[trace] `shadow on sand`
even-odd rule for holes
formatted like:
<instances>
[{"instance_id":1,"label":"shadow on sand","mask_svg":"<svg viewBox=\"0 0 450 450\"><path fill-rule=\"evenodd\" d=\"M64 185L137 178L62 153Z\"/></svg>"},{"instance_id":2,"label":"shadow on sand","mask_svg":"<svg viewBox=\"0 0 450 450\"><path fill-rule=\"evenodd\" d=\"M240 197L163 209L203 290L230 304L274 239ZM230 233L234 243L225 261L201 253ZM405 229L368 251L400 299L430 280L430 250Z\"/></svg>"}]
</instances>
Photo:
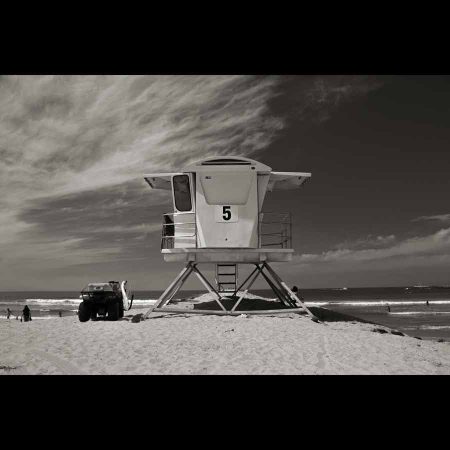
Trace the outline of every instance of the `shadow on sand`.
<instances>
[{"instance_id":1,"label":"shadow on sand","mask_svg":"<svg viewBox=\"0 0 450 450\"><path fill-rule=\"evenodd\" d=\"M242 311L286 309L284 305L277 301L273 301L261 299L244 298L240 303L237 308L236 312ZM193 309L202 310L221 310L220 307L216 301L212 300L193 304ZM238 300L240 298L236 296L228 296L230 297L225 297L220 300L223 305L227 310L231 310Z\"/></svg>"},{"instance_id":2,"label":"shadow on sand","mask_svg":"<svg viewBox=\"0 0 450 450\"><path fill-rule=\"evenodd\" d=\"M280 302L279 301L254 298L244 298L240 303L236 311L250 311L279 310L284 309L286 313L290 313L289 309ZM344 314L320 307L310 307L308 308L321 322L350 322L373 323L363 319L357 318L348 314ZM192 306L194 310L215 310L219 311L221 309L215 300L196 303ZM239 297L235 296L231 296L221 299L221 302L227 310L231 310L237 301Z\"/></svg>"},{"instance_id":3,"label":"shadow on sand","mask_svg":"<svg viewBox=\"0 0 450 450\"><path fill-rule=\"evenodd\" d=\"M364 323L376 326L371 331L382 334L387 333L401 336L405 336L405 334L397 330L390 329L380 324L349 315L338 312L321 307L308 307L311 313L318 318L320 322L324 323L331 322L341 322ZM175 305L181 303L184 305L179 308L179 312L174 312L166 313L161 310L160 315L150 317L153 319L162 318L189 317L189 310L222 311L216 301L196 301L191 298L187 300L175 300L171 303ZM287 317L293 318L292 314L306 314L306 312L297 312L293 313L280 302L275 300L269 300L257 298L247 298L242 300L235 312L244 311L248 312L255 311L263 311L284 310ZM221 302L226 309L230 311L239 298L235 296L221 298ZM144 313L139 313L131 316L126 316L120 320L138 323L142 321L144 317ZM273 313L267 312L269 316Z\"/></svg>"},{"instance_id":4,"label":"shadow on sand","mask_svg":"<svg viewBox=\"0 0 450 450\"><path fill-rule=\"evenodd\" d=\"M321 322L356 322L374 324L372 322L359 318L346 314L341 313L321 307L310 307L308 308Z\"/></svg>"},{"instance_id":5,"label":"shadow on sand","mask_svg":"<svg viewBox=\"0 0 450 450\"><path fill-rule=\"evenodd\" d=\"M406 335L398 330L392 330L379 324L372 322L346 314L341 313L321 307L309 307L310 312L316 316L320 322L342 322L363 323L370 324L375 326L371 331L382 334L387 333L402 336ZM252 311L263 311L284 310L288 317L293 318L291 314L306 314L306 312L297 312L293 313L280 302L272 300L258 299L243 299L240 304L236 312L243 311L251 312ZM182 303L191 307L180 307L179 313L172 312L168 313L161 311L162 315L152 316L153 319L157 318L184 317L189 317L189 309L209 311L222 311L216 301L193 302L188 300L182 300L171 302L174 304ZM237 296L222 298L221 302L226 309L230 311L238 300ZM134 323L140 323L143 319L144 313L139 313L132 316L125 317L120 320L125 320ZM268 312L269 317L272 314Z\"/></svg>"}]
</instances>

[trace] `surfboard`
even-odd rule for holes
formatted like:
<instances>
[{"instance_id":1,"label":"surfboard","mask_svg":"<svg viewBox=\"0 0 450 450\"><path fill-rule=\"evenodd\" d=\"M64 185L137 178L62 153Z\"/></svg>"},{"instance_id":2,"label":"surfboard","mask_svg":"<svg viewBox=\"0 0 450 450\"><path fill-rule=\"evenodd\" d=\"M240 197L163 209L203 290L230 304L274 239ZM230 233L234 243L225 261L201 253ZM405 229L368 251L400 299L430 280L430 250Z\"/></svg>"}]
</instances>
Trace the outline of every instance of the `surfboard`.
<instances>
[{"instance_id":1,"label":"surfboard","mask_svg":"<svg viewBox=\"0 0 450 450\"><path fill-rule=\"evenodd\" d=\"M130 309L131 305L131 292L129 291L127 291L127 282L126 280L121 282L121 287L123 302L123 306L125 311L127 311Z\"/></svg>"}]
</instances>

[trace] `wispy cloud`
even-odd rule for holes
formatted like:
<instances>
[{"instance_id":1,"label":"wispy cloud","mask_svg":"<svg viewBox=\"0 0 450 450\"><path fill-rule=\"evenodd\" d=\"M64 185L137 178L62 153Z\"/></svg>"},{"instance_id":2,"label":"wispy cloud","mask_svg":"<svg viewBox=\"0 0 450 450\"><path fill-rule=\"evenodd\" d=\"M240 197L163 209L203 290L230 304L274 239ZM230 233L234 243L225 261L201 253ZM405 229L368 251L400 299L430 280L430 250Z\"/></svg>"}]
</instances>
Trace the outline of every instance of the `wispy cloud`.
<instances>
[{"instance_id":1,"label":"wispy cloud","mask_svg":"<svg viewBox=\"0 0 450 450\"><path fill-rule=\"evenodd\" d=\"M413 284L448 284L448 268L450 264L450 228L446 228L433 233L421 236L392 240L391 244L385 244L381 247L376 244L362 246L363 239L356 239L354 243L349 242L347 248L335 248L318 253L301 253L294 255L292 263L282 265L279 269L286 281L294 284L311 288L315 287L364 286L405 286Z\"/></svg>"},{"instance_id":2,"label":"wispy cloud","mask_svg":"<svg viewBox=\"0 0 450 450\"><path fill-rule=\"evenodd\" d=\"M381 82L379 78L367 76L333 76L329 77L320 77L314 80L313 88L306 94L307 101L304 105L301 114L310 114L313 110L316 114L316 121L322 122L330 118L331 115L342 102L348 101L358 96L363 95L381 86Z\"/></svg>"},{"instance_id":3,"label":"wispy cloud","mask_svg":"<svg viewBox=\"0 0 450 450\"><path fill-rule=\"evenodd\" d=\"M268 106L269 101L279 95L279 88L283 81L282 77L223 76L20 76L0 78L0 188L5 194L1 201L7 202L10 207L40 197L53 197L117 185L138 179L144 171L175 168L199 158L214 154L233 154L250 155L266 148L285 125L286 117L273 115ZM297 80L302 94L295 102L303 115L317 111L328 114L330 108L355 95L372 89L375 82L363 77L306 77Z\"/></svg>"},{"instance_id":4,"label":"wispy cloud","mask_svg":"<svg viewBox=\"0 0 450 450\"><path fill-rule=\"evenodd\" d=\"M444 214L440 215L422 216L416 218L412 220L412 222L429 221L433 221L445 223L450 223L450 214Z\"/></svg>"},{"instance_id":5,"label":"wispy cloud","mask_svg":"<svg viewBox=\"0 0 450 450\"><path fill-rule=\"evenodd\" d=\"M379 88L385 83L385 79L380 77L359 75L350 76L346 75L321 76L307 76L300 78L292 76L286 81L292 83L292 87L289 91L289 99L282 99L291 108L291 119L297 123L302 122L306 124L315 123L319 124L330 119L342 104L363 96Z\"/></svg>"},{"instance_id":6,"label":"wispy cloud","mask_svg":"<svg viewBox=\"0 0 450 450\"><path fill-rule=\"evenodd\" d=\"M268 145L274 133L283 127L282 121L267 115L267 101L272 95L277 78L185 76L144 76L138 77L126 76L84 77L72 76L50 77L5 77L0 84L0 188L11 192L13 201L40 196L73 193L122 183L134 179L146 169L171 167L210 153L250 153Z\"/></svg>"},{"instance_id":7,"label":"wispy cloud","mask_svg":"<svg viewBox=\"0 0 450 450\"><path fill-rule=\"evenodd\" d=\"M283 94L283 85L289 82L290 77L266 76L0 76L0 200L0 242L2 254L8 256L9 264L34 260L35 254L61 265L117 258L133 252L140 258L146 250L139 241L139 237L157 230L169 199L166 193L150 192L141 179L144 172L179 168L191 162L208 156L234 154L252 156L267 148L287 125L291 111L274 111L269 105ZM291 98L300 120L325 120L342 102L373 89L374 80L358 77L297 77L298 93Z\"/></svg>"},{"instance_id":8,"label":"wispy cloud","mask_svg":"<svg viewBox=\"0 0 450 450\"><path fill-rule=\"evenodd\" d=\"M349 249L356 250L354 249L376 248L385 247L393 244L396 239L395 235L391 234L386 236L378 235L379 236L369 235L366 237L353 240L348 240L340 243L335 246L336 250Z\"/></svg>"},{"instance_id":9,"label":"wispy cloud","mask_svg":"<svg viewBox=\"0 0 450 450\"><path fill-rule=\"evenodd\" d=\"M133 203L132 197L142 198L138 191L147 193L141 175L147 171L173 168L206 155L234 153L249 154L267 146L277 132L283 128L283 121L268 114L267 101L275 95L274 89L278 81L277 77L215 76L20 76L0 78L0 206L5 213L0 217L0 230L4 243L24 238L22 232L29 230L31 211L41 210L32 219L33 226L39 224L52 228L53 224L45 221L45 216L65 225L70 214L75 222L81 218L74 211L50 210L52 199L64 199L80 210L82 206L93 212L96 195L84 196L83 193L101 192L109 202L102 203L102 209L116 210L121 207L116 202L122 185L129 194L132 190L136 195L128 195L126 201ZM121 222L136 216L121 217L115 214L114 219ZM105 188L114 194L115 198L106 195ZM69 228L65 231L70 235L76 230ZM162 196L155 194L152 198L161 200ZM82 218L86 219L88 213L84 212Z\"/></svg>"},{"instance_id":10,"label":"wispy cloud","mask_svg":"<svg viewBox=\"0 0 450 450\"><path fill-rule=\"evenodd\" d=\"M387 240L383 244L383 248L378 248L371 243L373 245L366 245L365 248L361 248L361 241L356 241L355 245L349 245L345 248L341 248L324 252L319 254L304 254L295 256L295 261L300 264L344 262L348 262L355 263L379 260L386 260L396 258L425 257L446 256L450 257L450 228L446 228L429 235L410 238L399 241L387 246Z\"/></svg>"}]
</instances>

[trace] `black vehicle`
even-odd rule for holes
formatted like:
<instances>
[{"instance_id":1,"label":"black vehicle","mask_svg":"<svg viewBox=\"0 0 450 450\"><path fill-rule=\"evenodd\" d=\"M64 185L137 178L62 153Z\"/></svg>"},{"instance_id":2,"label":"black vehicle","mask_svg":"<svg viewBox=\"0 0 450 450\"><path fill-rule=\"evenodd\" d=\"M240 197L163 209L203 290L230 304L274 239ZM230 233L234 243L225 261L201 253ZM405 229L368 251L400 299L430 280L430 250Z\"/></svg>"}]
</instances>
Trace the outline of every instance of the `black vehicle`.
<instances>
[{"instance_id":1,"label":"black vehicle","mask_svg":"<svg viewBox=\"0 0 450 450\"><path fill-rule=\"evenodd\" d=\"M79 304L78 316L80 321L85 322L90 319L95 320L99 316L111 321L115 321L123 317L125 310L131 309L133 299L126 287L127 281L117 282L119 281L111 281L99 283L89 283L81 292L80 299L84 300Z\"/></svg>"}]
</instances>

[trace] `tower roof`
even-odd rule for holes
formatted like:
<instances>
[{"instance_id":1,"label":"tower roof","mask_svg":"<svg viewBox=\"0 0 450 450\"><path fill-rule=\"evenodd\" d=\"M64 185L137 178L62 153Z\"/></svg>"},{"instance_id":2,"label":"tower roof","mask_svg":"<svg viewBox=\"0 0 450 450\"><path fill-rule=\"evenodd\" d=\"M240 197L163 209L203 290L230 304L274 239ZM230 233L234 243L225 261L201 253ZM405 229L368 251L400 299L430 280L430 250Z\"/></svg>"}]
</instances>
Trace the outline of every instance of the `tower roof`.
<instances>
[{"instance_id":1,"label":"tower roof","mask_svg":"<svg viewBox=\"0 0 450 450\"><path fill-rule=\"evenodd\" d=\"M210 169L213 167L236 166L250 166L255 167L256 172L263 172L270 173L272 169L268 166L257 161L247 158L239 156L213 156L193 163L184 169L183 171L188 172L197 172Z\"/></svg>"}]
</instances>

